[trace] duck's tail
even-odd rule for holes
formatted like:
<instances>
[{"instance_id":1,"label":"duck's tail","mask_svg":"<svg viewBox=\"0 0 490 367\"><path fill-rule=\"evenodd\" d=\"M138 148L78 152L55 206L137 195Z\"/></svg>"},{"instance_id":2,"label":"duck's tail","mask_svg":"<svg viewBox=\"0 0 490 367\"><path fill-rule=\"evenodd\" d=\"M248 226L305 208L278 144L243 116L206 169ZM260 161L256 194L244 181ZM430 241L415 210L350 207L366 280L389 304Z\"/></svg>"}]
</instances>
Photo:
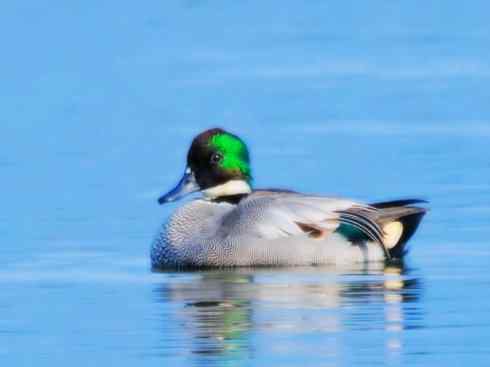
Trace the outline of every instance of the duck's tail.
<instances>
[{"instance_id":1,"label":"duck's tail","mask_svg":"<svg viewBox=\"0 0 490 367\"><path fill-rule=\"evenodd\" d=\"M418 206L414 206L414 204L427 203L427 201L416 199L409 199L405 200L400 200L374 203L370 205L379 209L377 222L383 230L384 234L383 242L391 258L402 258L407 251L405 245L415 232L421 220L426 213L428 209Z\"/></svg>"}]
</instances>

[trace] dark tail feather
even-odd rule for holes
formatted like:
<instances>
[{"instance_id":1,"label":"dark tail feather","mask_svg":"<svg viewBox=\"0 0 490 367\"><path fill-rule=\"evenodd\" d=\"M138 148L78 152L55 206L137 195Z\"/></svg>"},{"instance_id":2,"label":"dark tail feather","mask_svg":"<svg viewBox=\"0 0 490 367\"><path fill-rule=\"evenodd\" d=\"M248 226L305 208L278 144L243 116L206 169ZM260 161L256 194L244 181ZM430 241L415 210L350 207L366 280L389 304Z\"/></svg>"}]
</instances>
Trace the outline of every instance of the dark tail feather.
<instances>
[{"instance_id":1,"label":"dark tail feather","mask_svg":"<svg viewBox=\"0 0 490 367\"><path fill-rule=\"evenodd\" d=\"M408 241L416 231L423 217L426 213L425 208L423 212L407 215L399 219L403 226L404 230L400 239L394 247L389 250L389 252L392 258L401 258L407 253L406 244Z\"/></svg>"},{"instance_id":2,"label":"dark tail feather","mask_svg":"<svg viewBox=\"0 0 490 367\"><path fill-rule=\"evenodd\" d=\"M382 202L375 203L370 205L372 206L379 209L404 206L415 204L426 204L429 202L428 201L421 199L403 199L401 200L397 200Z\"/></svg>"},{"instance_id":3,"label":"dark tail feather","mask_svg":"<svg viewBox=\"0 0 490 367\"><path fill-rule=\"evenodd\" d=\"M428 209L416 206L411 206L412 204L427 203L427 201L416 199L408 199L406 200L399 200L372 204L370 205L380 210L380 215L379 220L380 224L387 224L398 221L402 224L403 231L400 237L396 243L388 249L389 253L392 258L402 258L407 252L405 246L408 240L412 237L421 221Z\"/></svg>"}]
</instances>

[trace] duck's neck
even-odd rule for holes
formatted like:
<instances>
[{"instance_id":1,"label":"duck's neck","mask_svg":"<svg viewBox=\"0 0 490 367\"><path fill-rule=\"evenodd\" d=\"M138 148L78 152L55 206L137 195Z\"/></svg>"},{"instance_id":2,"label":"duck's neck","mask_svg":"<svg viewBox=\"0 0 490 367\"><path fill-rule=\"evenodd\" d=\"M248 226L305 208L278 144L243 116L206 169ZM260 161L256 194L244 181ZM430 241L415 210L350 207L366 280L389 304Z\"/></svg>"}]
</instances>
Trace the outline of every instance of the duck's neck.
<instances>
[{"instance_id":1,"label":"duck's neck","mask_svg":"<svg viewBox=\"0 0 490 367\"><path fill-rule=\"evenodd\" d=\"M223 197L244 195L251 194L252 190L249 183L243 180L232 180L220 185L212 187L202 191L203 195L210 200L214 200Z\"/></svg>"}]
</instances>

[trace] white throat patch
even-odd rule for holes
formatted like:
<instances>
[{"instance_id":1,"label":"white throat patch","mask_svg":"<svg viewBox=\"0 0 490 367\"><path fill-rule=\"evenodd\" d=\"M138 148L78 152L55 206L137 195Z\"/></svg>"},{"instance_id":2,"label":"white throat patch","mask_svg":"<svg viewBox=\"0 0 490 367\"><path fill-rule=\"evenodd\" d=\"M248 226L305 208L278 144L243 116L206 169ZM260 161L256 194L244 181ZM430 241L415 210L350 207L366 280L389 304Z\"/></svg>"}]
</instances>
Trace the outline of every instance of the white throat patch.
<instances>
[{"instance_id":1,"label":"white throat patch","mask_svg":"<svg viewBox=\"0 0 490 367\"><path fill-rule=\"evenodd\" d=\"M242 194L248 194L252 192L250 185L246 181L240 180L232 180L220 185L201 191L206 198L213 199L223 196L226 196Z\"/></svg>"}]
</instances>

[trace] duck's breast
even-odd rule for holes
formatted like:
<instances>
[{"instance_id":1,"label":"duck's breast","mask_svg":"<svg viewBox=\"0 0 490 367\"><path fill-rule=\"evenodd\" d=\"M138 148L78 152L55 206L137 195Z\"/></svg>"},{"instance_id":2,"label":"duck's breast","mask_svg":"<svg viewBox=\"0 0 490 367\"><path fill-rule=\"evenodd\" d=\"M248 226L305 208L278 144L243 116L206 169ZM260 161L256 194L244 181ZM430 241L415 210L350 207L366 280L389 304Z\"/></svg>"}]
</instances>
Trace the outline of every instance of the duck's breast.
<instances>
[{"instance_id":1,"label":"duck's breast","mask_svg":"<svg viewBox=\"0 0 490 367\"><path fill-rule=\"evenodd\" d=\"M206 255L198 249L204 244L217 241L221 230L222 218L235 207L227 203L215 203L205 200L198 199L190 202L175 211L170 217L160 228L153 242L151 249L151 257L152 265L156 267L175 265L185 265L188 261L197 262L201 262L198 260Z\"/></svg>"}]
</instances>

